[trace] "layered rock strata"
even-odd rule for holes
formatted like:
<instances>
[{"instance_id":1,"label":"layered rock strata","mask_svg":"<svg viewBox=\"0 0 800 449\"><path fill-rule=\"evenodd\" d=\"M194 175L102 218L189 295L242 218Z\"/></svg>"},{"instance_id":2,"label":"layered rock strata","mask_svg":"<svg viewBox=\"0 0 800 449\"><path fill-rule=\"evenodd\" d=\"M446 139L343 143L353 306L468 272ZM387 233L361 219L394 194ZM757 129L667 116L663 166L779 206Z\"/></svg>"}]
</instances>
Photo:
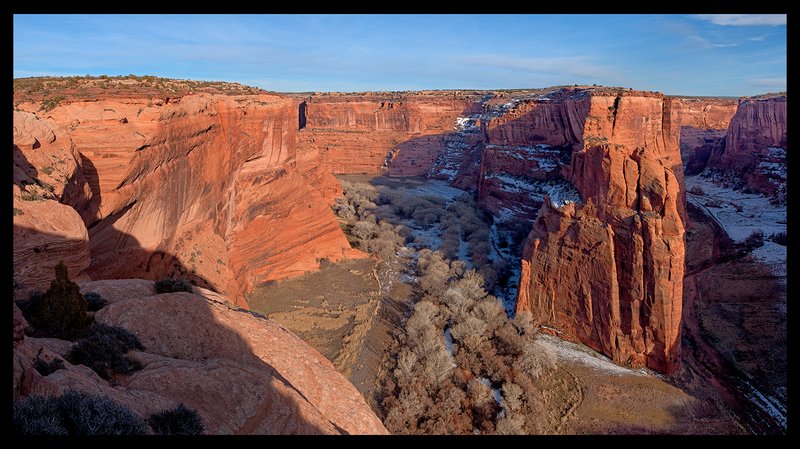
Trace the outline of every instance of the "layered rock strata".
<instances>
[{"instance_id":1,"label":"layered rock strata","mask_svg":"<svg viewBox=\"0 0 800 449\"><path fill-rule=\"evenodd\" d=\"M659 94L620 90L616 92L583 90L569 94L536 112L517 118L535 139L513 129L495 131L511 142L530 144L573 144L571 162L562 169L562 176L577 189L580 198L568 197L561 190L547 194L525 245L516 312L531 311L536 321L562 337L579 341L609 356L617 362L634 366L645 366L664 372L674 372L680 365L681 300L684 265L684 227L685 217L681 161L678 143L680 126L679 111L674 101Z\"/></svg>"},{"instance_id":2,"label":"layered rock strata","mask_svg":"<svg viewBox=\"0 0 800 449\"><path fill-rule=\"evenodd\" d=\"M84 178L82 194L62 195L61 202L76 209L88 229L91 261L85 272L94 279L138 277L153 279L168 276L188 277L201 285L222 292L244 305L244 295L257 283L289 277L316 269L321 259L335 260L362 255L351 249L322 193L308 183L330 176L304 154L298 164L296 148L297 102L290 98L270 95L234 96L200 94L176 98L125 98L81 100L64 103L42 115L51 128L59 128L73 141L81 174L74 177L78 184ZM20 114L19 124L20 135L26 134ZM328 190L334 181L328 177Z\"/></svg>"},{"instance_id":3,"label":"layered rock strata","mask_svg":"<svg viewBox=\"0 0 800 449\"><path fill-rule=\"evenodd\" d=\"M720 140L714 145L707 165L707 169L726 179L722 180L738 188L745 188L773 197L776 201L785 202L786 195L787 99L786 95L769 95L761 97L744 99L740 104L728 127L725 138Z\"/></svg>"},{"instance_id":4,"label":"layered rock strata","mask_svg":"<svg viewBox=\"0 0 800 449\"><path fill-rule=\"evenodd\" d=\"M681 124L680 145L682 158L686 175L693 175L701 172L707 163L714 144L721 138L725 136L729 124L738 107L738 99L708 98L682 98L678 100L681 110Z\"/></svg>"},{"instance_id":5,"label":"layered rock strata","mask_svg":"<svg viewBox=\"0 0 800 449\"><path fill-rule=\"evenodd\" d=\"M381 93L347 94L318 94L305 98L300 107L298 142L298 153L317 153L324 168L330 173L387 173L391 176L423 176L431 170L454 127L457 118L480 112L480 98L477 94L453 92L430 93L420 92L411 94Z\"/></svg>"}]
</instances>

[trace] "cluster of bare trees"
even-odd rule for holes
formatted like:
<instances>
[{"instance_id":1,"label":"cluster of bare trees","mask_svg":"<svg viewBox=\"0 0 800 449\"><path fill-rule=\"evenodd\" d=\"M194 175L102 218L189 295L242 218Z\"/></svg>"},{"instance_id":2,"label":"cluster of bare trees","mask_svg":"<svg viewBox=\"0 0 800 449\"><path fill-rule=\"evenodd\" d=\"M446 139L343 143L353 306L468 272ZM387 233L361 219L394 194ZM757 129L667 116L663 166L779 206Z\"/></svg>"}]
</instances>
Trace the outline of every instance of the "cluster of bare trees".
<instances>
[{"instance_id":1,"label":"cluster of bare trees","mask_svg":"<svg viewBox=\"0 0 800 449\"><path fill-rule=\"evenodd\" d=\"M513 321L508 318L499 300L486 292L482 276L474 270L466 270L464 262L447 260L440 252L423 249L418 252L418 287L422 296L406 324L392 375L386 385L386 394L383 404L385 415L384 423L391 432L413 434L457 434L482 433L521 434L542 432L535 416L544 399L542 390L536 380L556 367L552 352L535 340L536 335L529 313L519 314Z\"/></svg>"},{"instance_id":2,"label":"cluster of bare trees","mask_svg":"<svg viewBox=\"0 0 800 449\"><path fill-rule=\"evenodd\" d=\"M386 427L393 433L408 434L522 434L543 432L536 414L545 399L539 378L553 370L555 363L553 353L536 341L536 333L529 313L522 313L510 321L500 301L489 293L509 270L505 259L497 257L491 242L491 220L468 194L450 201L432 196L419 196L368 184L343 181L345 197L336 200L334 212L348 223L345 229L360 249L387 259L406 243L416 249L417 301L400 336L393 368L386 382L382 410ZM414 238L410 226L419 231Z\"/></svg>"},{"instance_id":3,"label":"cluster of bare trees","mask_svg":"<svg viewBox=\"0 0 800 449\"><path fill-rule=\"evenodd\" d=\"M379 195L375 187L364 183L354 183L342 181L345 198L337 198L333 208L334 212L341 218L353 222L349 226L349 234L353 237L358 248L370 254L378 255L381 259L386 260L393 256L400 247L404 245L410 230L402 225L394 225L388 220L376 217L374 213L377 206L375 202Z\"/></svg>"},{"instance_id":4,"label":"cluster of bare trees","mask_svg":"<svg viewBox=\"0 0 800 449\"><path fill-rule=\"evenodd\" d=\"M476 203L470 195L465 194L447 203L445 199L434 196L419 196L381 186L377 187L364 183L342 181L345 197L337 199L333 209L339 217L353 223L349 228L349 234L356 239L355 243L360 249L385 259L396 251L397 247L407 242L418 248L435 248L450 260L468 259L485 281L487 288L492 292L498 284L504 284L509 270L508 262L504 258L493 256L490 225L491 219ZM413 222L416 227L422 229L437 228L438 243L423 235L413 237L410 229L402 222Z\"/></svg>"}]
</instances>

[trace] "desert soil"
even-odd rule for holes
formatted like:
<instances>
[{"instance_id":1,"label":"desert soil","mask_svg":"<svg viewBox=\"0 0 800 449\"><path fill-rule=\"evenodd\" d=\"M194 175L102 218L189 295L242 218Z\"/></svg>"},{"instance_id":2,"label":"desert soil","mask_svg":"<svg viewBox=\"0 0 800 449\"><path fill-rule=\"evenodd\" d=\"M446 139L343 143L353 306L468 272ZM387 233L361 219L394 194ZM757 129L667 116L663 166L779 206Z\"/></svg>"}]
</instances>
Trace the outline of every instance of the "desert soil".
<instances>
[{"instance_id":1,"label":"desert soil","mask_svg":"<svg viewBox=\"0 0 800 449\"><path fill-rule=\"evenodd\" d=\"M348 260L325 266L319 271L288 280L270 283L257 287L248 298L250 308L275 320L302 338L332 362L336 368L350 380L373 409L377 411L379 380L389 363L387 359L399 325L410 302L411 287L397 281L408 260L401 255L387 263L380 263L375 259Z\"/></svg>"}]
</instances>

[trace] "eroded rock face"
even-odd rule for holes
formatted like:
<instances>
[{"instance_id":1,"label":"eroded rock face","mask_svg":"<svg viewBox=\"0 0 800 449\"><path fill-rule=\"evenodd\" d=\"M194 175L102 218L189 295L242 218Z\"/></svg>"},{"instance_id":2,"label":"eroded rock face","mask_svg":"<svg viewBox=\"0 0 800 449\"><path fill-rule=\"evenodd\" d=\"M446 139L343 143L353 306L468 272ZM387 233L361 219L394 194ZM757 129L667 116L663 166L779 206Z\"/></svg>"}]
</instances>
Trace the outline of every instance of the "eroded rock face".
<instances>
[{"instance_id":1,"label":"eroded rock face","mask_svg":"<svg viewBox=\"0 0 800 449\"><path fill-rule=\"evenodd\" d=\"M679 113L674 101L657 94L620 90L616 95L590 91L573 93L564 121L527 119L529 132L543 136L553 134L581 140L575 145L570 164L562 168L562 174L579 192L580 198L576 201L549 192L535 220L524 250L520 287L516 311L530 310L538 322L553 329L561 337L577 340L610 356L617 362L637 366L646 366L664 372L672 372L679 366L682 283L684 266L684 219L683 176L678 144L680 124ZM539 132L536 123L563 123L567 130ZM510 139L532 145L536 140L525 141L522 133L507 132ZM559 137L558 143L571 141Z\"/></svg>"},{"instance_id":2,"label":"eroded rock face","mask_svg":"<svg viewBox=\"0 0 800 449\"><path fill-rule=\"evenodd\" d=\"M90 256L88 232L79 214L71 207L60 202L70 202L84 208L91 199L91 193L83 176L79 156L74 144L65 131L49 121L40 119L31 113L14 111L13 231L14 279L18 289L17 293L21 298L36 290L46 290L54 276L54 268L62 259L67 266L70 276L77 279L87 279L84 273L90 263Z\"/></svg>"},{"instance_id":3,"label":"eroded rock face","mask_svg":"<svg viewBox=\"0 0 800 449\"><path fill-rule=\"evenodd\" d=\"M480 124L484 145L480 165L480 175L478 181L478 198L480 203L502 221L516 221L531 222L544 201L544 196L554 188L564 187L561 168L569 163L573 149L582 142L587 104L579 99L584 95L583 91L568 88L510 100L508 103L491 105Z\"/></svg>"},{"instance_id":4,"label":"eroded rock face","mask_svg":"<svg viewBox=\"0 0 800 449\"><path fill-rule=\"evenodd\" d=\"M88 229L92 260L86 272L94 279L136 277L154 279L167 276L181 276L228 295L244 305L244 295L257 283L289 277L317 269L319 261L363 256L350 248L328 205L334 180L306 156L299 162L296 154L297 102L291 98L268 95L234 96L200 94L176 98L146 98L85 100L63 104L46 113L48 126L64 129L79 152L80 170L86 181L88 202L63 195L62 202L77 209ZM39 134L27 131L30 114L20 116L19 135L35 139ZM320 179L326 180L319 190L310 184ZM51 140L50 134L37 140ZM19 141L31 148L33 143Z\"/></svg>"},{"instance_id":5,"label":"eroded rock face","mask_svg":"<svg viewBox=\"0 0 800 449\"><path fill-rule=\"evenodd\" d=\"M448 92L428 94L424 93L400 94L383 93L314 95L305 99L301 107L301 129L298 135L298 153L316 153L329 173L387 173L391 176L414 176L426 174L433 166L445 142L446 135L453 132L457 117L480 111L480 105L478 95Z\"/></svg>"},{"instance_id":6,"label":"eroded rock face","mask_svg":"<svg viewBox=\"0 0 800 449\"><path fill-rule=\"evenodd\" d=\"M729 124L738 107L738 99L706 98L682 98L678 100L681 110L681 124L680 145L682 158L686 175L692 175L700 173L706 166L712 149L716 141L725 136Z\"/></svg>"},{"instance_id":7,"label":"eroded rock face","mask_svg":"<svg viewBox=\"0 0 800 449\"><path fill-rule=\"evenodd\" d=\"M713 147L707 167L712 170L728 174L753 190L769 196L779 196L781 201L785 201L786 175L787 120L786 95L771 95L763 98L750 98L743 100L731 121L724 139L719 141Z\"/></svg>"},{"instance_id":8,"label":"eroded rock face","mask_svg":"<svg viewBox=\"0 0 800 449\"><path fill-rule=\"evenodd\" d=\"M100 292L110 303L95 315L97 322L123 327L138 335L146 350L130 353L143 364L143 369L130 375L116 378L114 387L86 367L65 362L66 368L43 377L31 366L37 354L46 359L67 357L72 344L58 340L27 337L14 345L14 392L20 397L36 394L55 395L69 389L107 395L144 417L182 402L200 413L209 434L387 434L386 430L357 391L327 360L308 345L275 322L203 297L227 299L208 290L196 289L197 294L183 293L148 295L153 281L131 279L90 282L81 285L82 291Z\"/></svg>"}]
</instances>

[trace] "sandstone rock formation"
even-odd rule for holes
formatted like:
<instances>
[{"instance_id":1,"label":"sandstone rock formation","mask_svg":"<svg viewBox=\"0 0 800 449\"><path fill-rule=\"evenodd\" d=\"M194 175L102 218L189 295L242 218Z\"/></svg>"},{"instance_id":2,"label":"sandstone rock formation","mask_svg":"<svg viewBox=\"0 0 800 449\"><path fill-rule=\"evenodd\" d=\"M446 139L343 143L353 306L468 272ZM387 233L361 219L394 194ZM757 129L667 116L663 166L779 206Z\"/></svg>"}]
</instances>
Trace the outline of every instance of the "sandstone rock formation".
<instances>
[{"instance_id":1,"label":"sandstone rock formation","mask_svg":"<svg viewBox=\"0 0 800 449\"><path fill-rule=\"evenodd\" d=\"M364 256L351 249L324 197L334 180L329 178L322 194L309 183L330 175L317 168L320 164L304 159L299 170L296 154L297 102L290 98L271 95L235 96L201 94L174 98L101 98L63 102L51 111L36 113L45 116L48 128L42 137L29 126L35 121L31 114L15 113L15 142L26 148L61 141L76 161L58 170L75 172L72 183L84 189L65 189L60 201L78 211L90 233L91 263L85 272L94 279L138 277L153 279L171 275L184 277L223 293L244 305L244 294L261 282L293 276L316 269L320 260ZM35 105L22 103L19 108L36 110Z\"/></svg>"},{"instance_id":2,"label":"sandstone rock formation","mask_svg":"<svg viewBox=\"0 0 800 449\"><path fill-rule=\"evenodd\" d=\"M36 290L45 290L50 282L55 265L63 259L72 278L85 279L84 273L90 262L90 254L88 234L86 227L75 209L58 201L66 201L85 208L91 197L91 193L83 176L79 156L72 141L62 129L45 120L41 120L31 113L14 111L14 150L13 197L14 280L21 296Z\"/></svg>"},{"instance_id":3,"label":"sandstone rock formation","mask_svg":"<svg viewBox=\"0 0 800 449\"><path fill-rule=\"evenodd\" d=\"M479 97L474 94L417 92L412 94L382 93L342 94L315 94L305 99L301 105L300 120L301 129L298 135L298 152L318 152L322 164L330 173L377 173L386 172L391 176L412 176L425 174L433 166L444 143L445 135L452 132L457 117L472 114L480 111Z\"/></svg>"},{"instance_id":4,"label":"sandstone rock formation","mask_svg":"<svg viewBox=\"0 0 800 449\"><path fill-rule=\"evenodd\" d=\"M580 90L563 95L560 106L548 106L519 120L534 138L510 128L493 131L490 123L488 130L516 143L575 144L570 164L562 169L562 175L578 189L580 200L565 200L559 191L549 193L535 220L524 251L517 311L530 310L538 322L550 328L561 337L580 341L622 363L672 372L679 366L682 283L684 266L684 207L682 170L678 145L680 121L675 102L659 94L620 90L616 92Z\"/></svg>"},{"instance_id":5,"label":"sandstone rock formation","mask_svg":"<svg viewBox=\"0 0 800 449\"><path fill-rule=\"evenodd\" d=\"M714 146L707 165L709 169L726 173L732 181L738 181L753 190L769 196L779 196L781 201L785 200L786 178L787 114L786 99L785 95L770 95L742 100L731 121L724 139L719 140Z\"/></svg>"},{"instance_id":6,"label":"sandstone rock formation","mask_svg":"<svg viewBox=\"0 0 800 449\"><path fill-rule=\"evenodd\" d=\"M681 109L681 129L680 140L681 156L684 163L685 174L690 175L699 173L704 169L710 155L711 150L715 142L725 136L729 124L738 107L738 99L708 98L680 98L678 102Z\"/></svg>"},{"instance_id":7,"label":"sandstone rock formation","mask_svg":"<svg viewBox=\"0 0 800 449\"><path fill-rule=\"evenodd\" d=\"M581 117L586 116L585 105L578 100L581 94L576 94L572 88L547 92L543 94L514 99L507 103L493 106L480 122L484 145L480 165L480 175L478 179L478 198L481 204L503 221L532 221L550 189L559 185L561 167L569 162L573 149L582 140Z\"/></svg>"},{"instance_id":8,"label":"sandstone rock formation","mask_svg":"<svg viewBox=\"0 0 800 449\"><path fill-rule=\"evenodd\" d=\"M43 377L33 368L35 356L66 359L73 343L55 339L22 337L21 331L26 325L15 305L14 382L14 399L34 394L55 396L68 389L103 394L127 406L143 417L181 403L199 412L209 434L387 434L386 430L354 387L319 353L275 322L242 310L230 309L216 299L227 299L205 289L196 289L196 294L184 293L154 294L152 281L131 279L90 282L80 285L83 292L94 291L103 295L110 303L95 315L97 322L124 327L138 336L146 349L131 354L143 364L143 369L126 376L116 376L112 385L85 366L65 363L65 368Z\"/></svg>"}]
</instances>

